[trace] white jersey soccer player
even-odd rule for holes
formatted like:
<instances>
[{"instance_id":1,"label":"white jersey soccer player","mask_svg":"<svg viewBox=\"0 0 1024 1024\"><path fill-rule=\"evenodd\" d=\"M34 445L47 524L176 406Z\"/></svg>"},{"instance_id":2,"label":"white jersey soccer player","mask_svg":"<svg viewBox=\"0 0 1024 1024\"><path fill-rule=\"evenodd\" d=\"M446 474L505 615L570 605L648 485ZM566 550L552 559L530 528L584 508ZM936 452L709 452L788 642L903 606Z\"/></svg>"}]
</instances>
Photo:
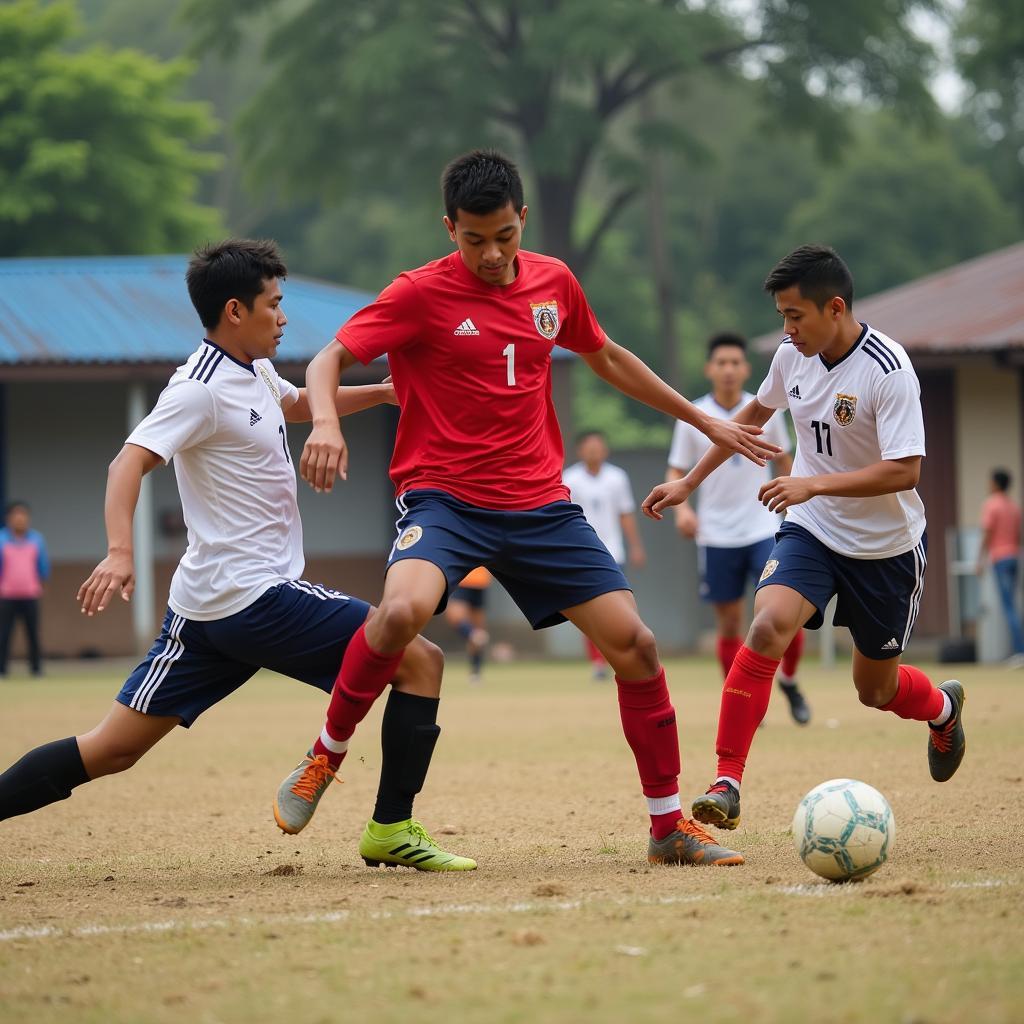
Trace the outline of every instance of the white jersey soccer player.
<instances>
[{"instance_id":1,"label":"white jersey soccer player","mask_svg":"<svg viewBox=\"0 0 1024 1024\"><path fill-rule=\"evenodd\" d=\"M201 714L239 688L262 667L332 692L343 657L371 611L368 603L298 578L303 570L302 535L285 423L310 420L306 394L278 376L272 362L285 327L280 280L287 271L273 241L232 240L196 251L186 273L189 295L209 336L170 379L152 411L133 431L109 468L105 509L109 552L78 591L83 613L100 613L118 592L127 601L134 586L132 523L143 476L173 459L189 542L173 578L163 628L145 659L130 673L109 713L94 730L36 747L0 776L0 820L37 810L97 777L126 770L176 726L190 727ZM368 822L358 848L366 863L410 863L389 853L396 845L415 850L419 870L470 870L476 862L441 851L412 816L412 801L422 786L439 729L436 720L442 661L439 651L417 637L395 675L382 725L382 776L373 818ZM306 826L347 750L347 735L334 760L309 753L278 791L273 813L283 831L294 834ZM390 384L336 390L334 407L339 416L395 399Z\"/></svg>"},{"instance_id":2,"label":"white jersey soccer player","mask_svg":"<svg viewBox=\"0 0 1024 1024\"><path fill-rule=\"evenodd\" d=\"M677 529L683 537L697 539L701 598L714 608L716 624L716 653L725 678L742 644L745 595L749 585L756 585L769 556L782 518L762 505L758 497L760 488L776 474L790 472L792 444L784 413L779 411L764 424L765 437L782 450L769 467L731 458L709 477L697 495L697 514L687 502L676 509ZM751 372L743 336L732 332L720 332L709 338L704 372L713 390L693 403L703 411L719 419L731 419L755 397L742 389ZM711 446L709 441L683 421L676 421L669 455L667 480L678 479L697 464ZM812 712L795 679L803 650L804 633L798 630L782 659L778 680L796 724L808 724Z\"/></svg>"},{"instance_id":3,"label":"white jersey soccer player","mask_svg":"<svg viewBox=\"0 0 1024 1024\"><path fill-rule=\"evenodd\" d=\"M188 539L187 548L171 580L168 605L178 616L197 621L220 619L247 607L273 585L298 580L304 565L301 524L296 499L295 471L287 448L283 410L296 402L299 389L279 376L269 358L245 364L207 340L175 371L153 409L135 428L125 442L153 451L166 462L173 461Z\"/></svg>"},{"instance_id":4,"label":"white jersey soccer player","mask_svg":"<svg viewBox=\"0 0 1024 1024\"><path fill-rule=\"evenodd\" d=\"M581 507L586 518L618 564L626 565L626 549L623 533L622 517L635 514L636 506L628 474L620 467L604 461L596 473L591 473L583 462L577 462L566 469L563 474L563 481L570 490L572 501Z\"/></svg>"},{"instance_id":5,"label":"white jersey soccer player","mask_svg":"<svg viewBox=\"0 0 1024 1024\"><path fill-rule=\"evenodd\" d=\"M731 457L718 471L708 478L698 493L699 513L696 540L701 547L724 548L746 547L774 537L781 522L780 516L764 507L757 498L759 488L772 477L770 468L758 466L746 459ZM668 463L671 468L684 472L694 467L711 446L708 438L683 421L675 421ZM719 406L711 392L693 401L696 407L718 419L731 419L755 396L743 390L736 405L729 409ZM764 426L764 437L781 448L784 453L790 453L793 447L783 413L776 413Z\"/></svg>"},{"instance_id":6,"label":"white jersey soccer player","mask_svg":"<svg viewBox=\"0 0 1024 1024\"><path fill-rule=\"evenodd\" d=\"M764 425L777 409L790 408L799 442L792 473L763 485L759 497L769 510L787 513L757 588L752 626L723 687L717 744L718 778L693 804L694 818L726 828L737 827L740 811L739 787L751 742L769 701L771 680L786 645L801 626L820 627L827 603L836 596L835 623L848 626L854 643L853 678L861 703L929 724L927 754L932 779L947 782L958 769L966 749L962 717L964 686L951 679L936 687L921 669L900 663L920 608L926 563L925 515L916 489L925 443L919 384L907 353L896 341L853 316L853 278L833 249L804 245L779 262L764 283L784 321L786 335L756 396L737 416L739 422ZM684 501L700 482L727 459L727 452L713 449L684 479L655 488L643 506L656 519L661 509Z\"/></svg>"},{"instance_id":7,"label":"white jersey soccer player","mask_svg":"<svg viewBox=\"0 0 1024 1024\"><path fill-rule=\"evenodd\" d=\"M806 477L822 474L851 472L881 461L926 455L919 381L905 349L888 336L864 323L852 348L833 366L820 355L805 359L787 337L780 346L756 398L764 407L790 410L799 442L792 475ZM803 527L833 551L852 558L873 559L896 556L918 548L925 529L925 508L915 488L892 493L861 497L817 495L787 511L787 522ZM922 549L920 572L924 572L924 554Z\"/></svg>"}]
</instances>

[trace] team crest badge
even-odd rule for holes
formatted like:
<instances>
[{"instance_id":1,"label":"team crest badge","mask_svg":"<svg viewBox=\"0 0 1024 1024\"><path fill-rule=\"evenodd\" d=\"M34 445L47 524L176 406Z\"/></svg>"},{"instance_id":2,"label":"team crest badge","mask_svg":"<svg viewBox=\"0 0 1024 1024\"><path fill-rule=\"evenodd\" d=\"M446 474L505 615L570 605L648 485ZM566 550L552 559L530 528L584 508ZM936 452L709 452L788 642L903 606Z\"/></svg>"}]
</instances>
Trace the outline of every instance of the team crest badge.
<instances>
[{"instance_id":1,"label":"team crest badge","mask_svg":"<svg viewBox=\"0 0 1024 1024\"><path fill-rule=\"evenodd\" d=\"M833 414L835 421L839 426L844 427L849 426L854 421L856 414L857 400L857 396L841 393L837 393L833 409Z\"/></svg>"},{"instance_id":2,"label":"team crest badge","mask_svg":"<svg viewBox=\"0 0 1024 1024\"><path fill-rule=\"evenodd\" d=\"M421 538L423 534L422 528L417 525L413 525L404 531L400 536L397 542L397 549L401 551L406 550L416 544Z\"/></svg>"},{"instance_id":3,"label":"team crest badge","mask_svg":"<svg viewBox=\"0 0 1024 1024\"><path fill-rule=\"evenodd\" d=\"M271 392L276 402L281 405L281 396L279 388L268 372L263 366L259 366L258 369L261 376L268 388Z\"/></svg>"},{"instance_id":4,"label":"team crest badge","mask_svg":"<svg viewBox=\"0 0 1024 1024\"><path fill-rule=\"evenodd\" d=\"M558 304L556 300L551 300L545 302L531 303L531 309L535 326L540 335L549 340L554 338L557 334L560 326Z\"/></svg>"},{"instance_id":5,"label":"team crest badge","mask_svg":"<svg viewBox=\"0 0 1024 1024\"><path fill-rule=\"evenodd\" d=\"M769 559L766 563L760 578L759 582L763 582L775 573L780 562L776 559Z\"/></svg>"}]
</instances>

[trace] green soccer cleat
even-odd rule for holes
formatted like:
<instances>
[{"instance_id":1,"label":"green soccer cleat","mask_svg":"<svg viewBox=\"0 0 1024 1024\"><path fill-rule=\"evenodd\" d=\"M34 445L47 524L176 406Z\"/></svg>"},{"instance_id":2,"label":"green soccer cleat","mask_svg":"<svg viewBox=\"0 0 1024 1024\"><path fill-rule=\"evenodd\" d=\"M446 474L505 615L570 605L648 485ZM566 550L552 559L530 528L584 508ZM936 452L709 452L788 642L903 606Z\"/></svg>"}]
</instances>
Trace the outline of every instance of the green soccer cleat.
<instances>
[{"instance_id":1,"label":"green soccer cleat","mask_svg":"<svg viewBox=\"0 0 1024 1024\"><path fill-rule=\"evenodd\" d=\"M371 819L366 825L359 844L359 853L368 866L377 867L382 863L389 867L401 866L434 872L475 870L477 865L474 860L449 853L441 849L427 833L421 824L414 819L396 823L380 824Z\"/></svg>"},{"instance_id":2,"label":"green soccer cleat","mask_svg":"<svg viewBox=\"0 0 1024 1024\"><path fill-rule=\"evenodd\" d=\"M653 864L686 864L710 866L737 866L745 863L743 855L737 852L721 846L695 822L681 817L674 831L662 840L649 839L648 861Z\"/></svg>"},{"instance_id":3,"label":"green soccer cleat","mask_svg":"<svg viewBox=\"0 0 1024 1024\"><path fill-rule=\"evenodd\" d=\"M966 743L962 720L962 710L966 699L962 684L955 680L947 680L938 687L949 696L952 707L951 716L944 725L937 727L929 725L928 760L930 772L933 779L940 782L948 781L956 773L964 756Z\"/></svg>"},{"instance_id":4,"label":"green soccer cleat","mask_svg":"<svg viewBox=\"0 0 1024 1024\"><path fill-rule=\"evenodd\" d=\"M331 768L326 755L314 755L311 749L300 763L281 784L274 802L274 816L279 827L287 834L297 834L309 823L323 794L335 777L335 770Z\"/></svg>"},{"instance_id":5,"label":"green soccer cleat","mask_svg":"<svg viewBox=\"0 0 1024 1024\"><path fill-rule=\"evenodd\" d=\"M704 824L710 824L726 830L734 830L740 822L740 795L737 789L728 782L720 781L713 784L704 795L695 799L692 805L692 813L695 820Z\"/></svg>"}]
</instances>

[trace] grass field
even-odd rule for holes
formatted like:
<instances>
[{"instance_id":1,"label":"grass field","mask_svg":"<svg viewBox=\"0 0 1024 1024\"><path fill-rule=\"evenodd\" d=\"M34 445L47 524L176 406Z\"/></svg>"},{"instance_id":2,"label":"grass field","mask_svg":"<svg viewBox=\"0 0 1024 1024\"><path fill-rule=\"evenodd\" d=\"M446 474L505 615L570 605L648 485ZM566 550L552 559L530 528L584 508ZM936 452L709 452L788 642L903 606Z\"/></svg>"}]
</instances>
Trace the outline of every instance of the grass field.
<instances>
[{"instance_id":1,"label":"grass field","mask_svg":"<svg viewBox=\"0 0 1024 1024\"><path fill-rule=\"evenodd\" d=\"M844 666L827 672L808 665L803 679L816 716L807 729L794 727L777 699L755 744L744 789L744 824L727 838L749 857L742 869L653 868L646 865L645 815L631 756L621 737L613 686L591 683L583 665L495 665L482 686L471 688L457 663L447 673L440 743L418 813L442 844L479 860L479 871L454 877L367 868L355 848L377 787L379 707L357 735L341 785L331 789L306 834L286 838L275 829L269 805L276 787L319 728L324 701L319 692L263 674L191 729L176 731L129 773L87 786L59 805L0 825L0 1022L151 1022L506 1022L825 1021L914 1023L1024 1021L1024 765L1024 673L966 669L968 753L959 775L941 787L928 779L924 727L860 707ZM879 873L860 885L834 886L815 879L797 858L787 829L796 803L811 786L834 776L859 777L888 795L899 827L894 855ZM0 685L0 764L7 765L31 745L83 730L103 714L120 681L108 673ZM684 804L711 779L719 684L716 665L698 660L668 665L682 739Z\"/></svg>"}]
</instances>

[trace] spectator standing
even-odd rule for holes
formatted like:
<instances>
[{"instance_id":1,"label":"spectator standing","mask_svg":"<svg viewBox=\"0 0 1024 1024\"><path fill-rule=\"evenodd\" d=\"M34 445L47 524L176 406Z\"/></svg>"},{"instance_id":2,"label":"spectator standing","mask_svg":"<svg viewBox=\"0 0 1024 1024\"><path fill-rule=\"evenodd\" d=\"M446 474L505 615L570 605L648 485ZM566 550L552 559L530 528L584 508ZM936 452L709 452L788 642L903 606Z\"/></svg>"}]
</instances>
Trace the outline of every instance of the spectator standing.
<instances>
[{"instance_id":1,"label":"spectator standing","mask_svg":"<svg viewBox=\"0 0 1024 1024\"><path fill-rule=\"evenodd\" d=\"M1004 614L1010 631L1013 650L1009 663L1016 667L1024 667L1024 632L1016 602L1021 542L1021 508L1009 497L1010 475L1005 469L995 469L991 474L988 497L983 504L981 513L982 537L978 568L979 576L989 564L994 574Z\"/></svg>"},{"instance_id":2,"label":"spectator standing","mask_svg":"<svg viewBox=\"0 0 1024 1024\"><path fill-rule=\"evenodd\" d=\"M21 619L27 633L29 665L33 676L41 676L42 670L39 637L39 601L50 572L49 560L45 541L41 533L31 528L31 514L29 506L24 501L15 501L8 505L5 519L6 525L0 532L0 676L6 676L10 641L16 619Z\"/></svg>"}]
</instances>

